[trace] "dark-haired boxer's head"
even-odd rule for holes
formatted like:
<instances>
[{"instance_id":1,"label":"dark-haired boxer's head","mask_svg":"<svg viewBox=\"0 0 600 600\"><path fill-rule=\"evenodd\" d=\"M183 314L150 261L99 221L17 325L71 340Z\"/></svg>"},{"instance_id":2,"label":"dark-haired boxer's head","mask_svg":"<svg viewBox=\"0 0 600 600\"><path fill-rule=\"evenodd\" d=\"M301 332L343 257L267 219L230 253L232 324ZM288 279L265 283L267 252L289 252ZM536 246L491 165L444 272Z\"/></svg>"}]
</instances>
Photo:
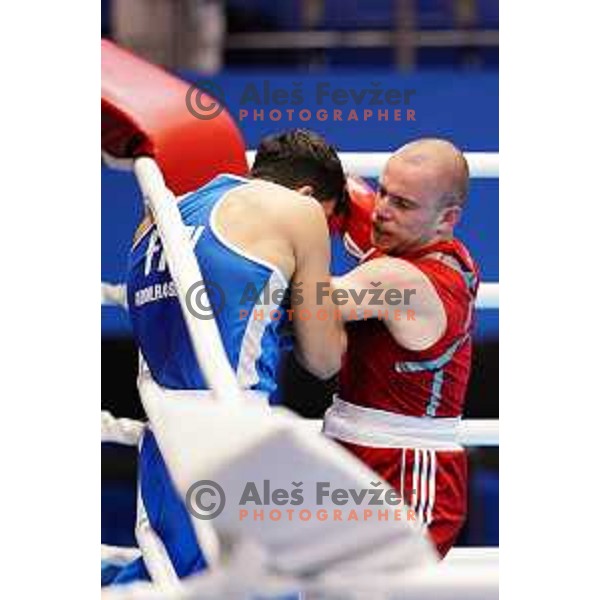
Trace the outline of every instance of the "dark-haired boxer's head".
<instances>
[{"instance_id":1,"label":"dark-haired boxer's head","mask_svg":"<svg viewBox=\"0 0 600 600\"><path fill-rule=\"evenodd\" d=\"M270 181L313 197L321 203L327 215L340 210L345 200L345 178L341 162L334 148L326 142L324 138L317 134L307 130L296 129L263 138L258 147L251 173L252 177Z\"/></svg>"},{"instance_id":2,"label":"dark-haired boxer's head","mask_svg":"<svg viewBox=\"0 0 600 600\"><path fill-rule=\"evenodd\" d=\"M381 176L373 214L372 243L385 253L395 255L403 255L435 241L451 238L455 226L458 222L468 193L469 169L463 154L449 141L438 139L421 139L405 145L395 152L388 161Z\"/></svg>"}]
</instances>

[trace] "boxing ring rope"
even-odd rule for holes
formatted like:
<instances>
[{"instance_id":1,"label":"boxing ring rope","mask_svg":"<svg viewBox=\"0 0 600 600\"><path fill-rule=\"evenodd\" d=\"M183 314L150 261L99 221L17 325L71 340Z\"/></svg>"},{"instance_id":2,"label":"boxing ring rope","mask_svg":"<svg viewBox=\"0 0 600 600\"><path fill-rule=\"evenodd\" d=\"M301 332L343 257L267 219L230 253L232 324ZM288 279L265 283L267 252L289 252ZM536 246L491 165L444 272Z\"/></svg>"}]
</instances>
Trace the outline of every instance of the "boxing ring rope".
<instances>
[{"instance_id":1,"label":"boxing ring rope","mask_svg":"<svg viewBox=\"0 0 600 600\"><path fill-rule=\"evenodd\" d=\"M115 418L109 411L101 411L101 433L102 443L113 443L128 446L137 446L145 426L144 422L123 418ZM499 447L499 421L494 419L472 419L461 421L458 431L458 442L464 446L473 447ZM322 419L298 419L297 426L318 433L322 428Z\"/></svg>"},{"instance_id":2,"label":"boxing ring rope","mask_svg":"<svg viewBox=\"0 0 600 600\"><path fill-rule=\"evenodd\" d=\"M346 172L369 178L378 178L391 154L388 152L339 152L338 154ZM493 152L466 152L464 154L469 166L471 178L480 178L495 179L499 177L499 153ZM256 154L255 150L246 151L246 157L249 164L252 165Z\"/></svg>"},{"instance_id":3,"label":"boxing ring rope","mask_svg":"<svg viewBox=\"0 0 600 600\"><path fill-rule=\"evenodd\" d=\"M475 306L478 309L499 309L499 297L500 287L498 282L482 282L479 287L476 299Z\"/></svg>"},{"instance_id":4,"label":"boxing ring rope","mask_svg":"<svg viewBox=\"0 0 600 600\"><path fill-rule=\"evenodd\" d=\"M456 547L451 549L445 560L446 562L459 563L483 564L498 561L499 557L499 547ZM109 562L115 565L124 565L136 559L141 555L140 551L137 547L115 546L105 544L101 544L101 560Z\"/></svg>"},{"instance_id":5,"label":"boxing ring rope","mask_svg":"<svg viewBox=\"0 0 600 600\"><path fill-rule=\"evenodd\" d=\"M101 544L101 560L108 562L116 566L123 566L127 564L141 556L140 550L136 547L113 546L111 545Z\"/></svg>"},{"instance_id":6,"label":"boxing ring rope","mask_svg":"<svg viewBox=\"0 0 600 600\"><path fill-rule=\"evenodd\" d=\"M460 563L483 564L498 561L499 557L499 547L456 547L451 549L444 562ZM105 544L101 544L101 560L109 562L115 565L124 565L136 559L141 555L140 551L137 547L115 546Z\"/></svg>"},{"instance_id":7,"label":"boxing ring rope","mask_svg":"<svg viewBox=\"0 0 600 600\"><path fill-rule=\"evenodd\" d=\"M143 422L125 418L116 418L108 411L101 411L101 438L103 443L113 443L128 446L137 446L142 435L145 425Z\"/></svg>"},{"instance_id":8,"label":"boxing ring rope","mask_svg":"<svg viewBox=\"0 0 600 600\"><path fill-rule=\"evenodd\" d=\"M127 290L125 284L114 284L105 282L101 282L101 304L105 306L120 306L127 309Z\"/></svg>"},{"instance_id":9,"label":"boxing ring rope","mask_svg":"<svg viewBox=\"0 0 600 600\"><path fill-rule=\"evenodd\" d=\"M119 306L127 310L127 293L125 284L116 284L105 282L101 282L101 304L105 306ZM475 305L476 308L481 310L490 309L499 309L499 282L485 282L480 285Z\"/></svg>"}]
</instances>

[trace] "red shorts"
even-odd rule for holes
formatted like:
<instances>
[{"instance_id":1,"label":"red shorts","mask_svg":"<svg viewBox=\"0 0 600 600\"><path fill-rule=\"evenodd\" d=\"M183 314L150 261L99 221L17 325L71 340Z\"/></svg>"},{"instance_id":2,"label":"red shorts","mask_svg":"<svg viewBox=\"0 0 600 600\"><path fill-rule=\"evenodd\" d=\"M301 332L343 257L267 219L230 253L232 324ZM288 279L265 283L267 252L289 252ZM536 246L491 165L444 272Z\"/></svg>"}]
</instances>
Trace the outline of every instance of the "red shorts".
<instances>
[{"instance_id":1,"label":"red shorts","mask_svg":"<svg viewBox=\"0 0 600 600\"><path fill-rule=\"evenodd\" d=\"M337 441L365 463L395 488L408 506L414 509L417 517L428 529L429 534L442 557L446 555L455 542L465 521L467 506L467 458L465 450L445 451L426 449L390 448L375 448Z\"/></svg>"}]
</instances>

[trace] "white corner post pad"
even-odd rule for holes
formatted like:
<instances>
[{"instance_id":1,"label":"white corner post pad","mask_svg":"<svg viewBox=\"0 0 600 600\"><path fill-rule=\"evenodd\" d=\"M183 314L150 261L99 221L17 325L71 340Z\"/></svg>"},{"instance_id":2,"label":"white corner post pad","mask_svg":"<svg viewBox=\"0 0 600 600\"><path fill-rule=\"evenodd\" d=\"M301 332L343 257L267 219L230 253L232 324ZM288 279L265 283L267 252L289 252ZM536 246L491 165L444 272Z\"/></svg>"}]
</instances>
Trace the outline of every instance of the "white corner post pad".
<instances>
[{"instance_id":1,"label":"white corner post pad","mask_svg":"<svg viewBox=\"0 0 600 600\"><path fill-rule=\"evenodd\" d=\"M250 401L236 408L214 401L183 396L176 402L167 401L160 387L147 377L139 377L139 389L159 446L180 495L185 500L192 486L199 481L215 482L222 489L225 499L221 512L210 521L220 540L250 539L265 549L272 568L278 572L296 576L344 570L345 563L358 570L364 562L373 568L369 555L376 551L397 573L412 567L435 564L437 556L423 530L408 519L395 521L393 512L404 507L385 503L381 494L378 505L368 505L373 494L363 494L360 503L351 498L344 506L332 502L332 492L337 489L354 490L357 495L363 490L391 489L377 475L334 442L315 432L298 427L296 418L288 414L271 414L264 405ZM243 501L248 484L254 484L262 497L262 504ZM389 520L362 519L365 510L391 510ZM288 490L288 501L283 505L274 503L272 494L276 489ZM301 504L291 504L291 491L301 489ZM318 493L318 484L324 484L330 493L326 496ZM321 521L316 515L318 510L327 512L327 518ZM280 510L281 518L270 518L271 510ZM254 509L262 511L263 517L254 519ZM358 520L351 519L352 510L359 514ZM305 518L310 513L310 519L301 520L300 513L303 509ZM334 520L334 510L338 511L339 520Z\"/></svg>"}]
</instances>

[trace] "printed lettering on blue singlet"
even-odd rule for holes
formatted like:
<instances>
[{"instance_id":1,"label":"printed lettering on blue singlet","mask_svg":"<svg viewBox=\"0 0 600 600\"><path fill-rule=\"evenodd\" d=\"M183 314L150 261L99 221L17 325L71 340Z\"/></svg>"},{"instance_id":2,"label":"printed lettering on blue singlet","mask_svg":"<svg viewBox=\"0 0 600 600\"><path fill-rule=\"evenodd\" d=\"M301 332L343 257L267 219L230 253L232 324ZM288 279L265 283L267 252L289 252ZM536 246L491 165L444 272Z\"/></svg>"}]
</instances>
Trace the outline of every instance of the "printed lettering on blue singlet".
<instances>
[{"instance_id":1,"label":"printed lettering on blue singlet","mask_svg":"<svg viewBox=\"0 0 600 600\"><path fill-rule=\"evenodd\" d=\"M157 271L165 271L166 267L166 258L156 227L151 232L146 253L144 273L147 277L151 273L153 260L155 254L159 257L156 265L155 266ZM199 239L205 229L205 225L200 225L196 226L185 226L191 240L192 249L195 249Z\"/></svg>"},{"instance_id":2,"label":"printed lettering on blue singlet","mask_svg":"<svg viewBox=\"0 0 600 600\"><path fill-rule=\"evenodd\" d=\"M260 300L245 299L243 293L250 283L258 290L287 287L287 281L276 266L250 255L241 248L230 242L215 226L215 214L222 199L237 186L244 184L247 180L226 176L220 176L199 190L188 195L179 202L178 207L189 234L204 282L212 291L207 291L211 305L215 306L217 289L224 299L222 310L216 311L214 316L226 354L242 388L263 391L269 394L275 390L281 332L286 317L273 318L272 314L279 304L263 305ZM152 376L160 385L172 389L206 389L206 384L197 364L160 238L157 229L153 229L133 247L130 258L128 281L128 298L133 331Z\"/></svg>"}]
</instances>

